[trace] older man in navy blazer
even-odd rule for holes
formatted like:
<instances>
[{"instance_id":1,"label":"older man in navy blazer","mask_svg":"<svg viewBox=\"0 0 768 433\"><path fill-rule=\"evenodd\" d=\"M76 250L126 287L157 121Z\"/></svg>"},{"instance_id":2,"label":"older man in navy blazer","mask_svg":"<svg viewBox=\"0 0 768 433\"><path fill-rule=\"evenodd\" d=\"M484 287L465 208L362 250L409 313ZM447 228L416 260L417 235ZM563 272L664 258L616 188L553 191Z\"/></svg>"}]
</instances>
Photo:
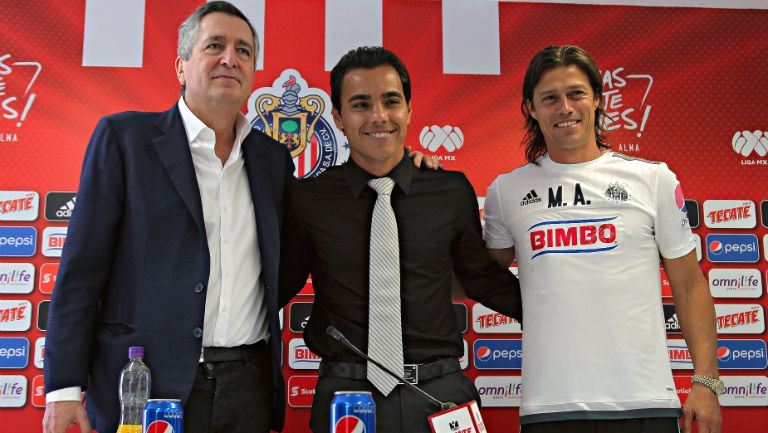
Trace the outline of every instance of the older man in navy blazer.
<instances>
[{"instance_id":1,"label":"older man in navy blazer","mask_svg":"<svg viewBox=\"0 0 768 433\"><path fill-rule=\"evenodd\" d=\"M278 319L277 284L283 194L294 168L286 148L251 128L240 109L250 93L259 46L255 31L242 12L224 1L202 4L180 27L176 69L183 96L170 110L160 113L127 112L105 117L97 125L85 155L80 184L49 315L45 367L46 411L43 423L44 432L59 433L77 422L84 433L92 427L102 433L115 433L119 420L118 381L130 346L143 346L152 375L151 398L180 398L185 406L186 432L264 432L282 429L284 418L284 383L280 368L280 331ZM86 390L85 410L80 402L80 390Z\"/></svg>"}]
</instances>

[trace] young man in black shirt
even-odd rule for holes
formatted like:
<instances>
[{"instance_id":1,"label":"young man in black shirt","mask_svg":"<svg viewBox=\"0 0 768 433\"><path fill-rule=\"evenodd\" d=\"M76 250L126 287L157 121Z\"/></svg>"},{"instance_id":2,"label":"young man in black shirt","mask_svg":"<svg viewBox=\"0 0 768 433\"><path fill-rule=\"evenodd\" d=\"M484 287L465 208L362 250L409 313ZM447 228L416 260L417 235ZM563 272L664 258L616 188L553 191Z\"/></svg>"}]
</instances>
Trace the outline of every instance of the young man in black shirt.
<instances>
[{"instance_id":1,"label":"young man in black shirt","mask_svg":"<svg viewBox=\"0 0 768 433\"><path fill-rule=\"evenodd\" d=\"M329 432L330 404L335 390L371 390L377 409L377 432L430 432L427 417L439 409L409 388L392 384L387 388L371 377L371 366L325 333L327 327L333 325L362 350L383 363L395 351L395 371L415 376L420 387L440 400L461 403L480 399L473 382L462 374L458 360L464 349L451 300L452 272L457 276L468 296L502 313L522 319L518 279L490 259L483 243L475 193L466 177L459 172L415 168L403 147L411 114L409 73L394 53L379 47L364 47L348 52L330 72L334 120L349 141L351 159L344 164L330 169L316 178L297 183L288 194L281 266L280 303L284 304L303 287L308 274L312 273L315 298L312 314L304 333L305 344L322 359L310 423L313 432ZM396 222L389 251L381 251L375 236L378 231L374 209L380 193L386 198ZM372 178L395 184L391 192L375 192ZM397 343L389 349L374 349L394 333ZM384 296L386 306L397 310L383 313L373 305Z\"/></svg>"}]
</instances>

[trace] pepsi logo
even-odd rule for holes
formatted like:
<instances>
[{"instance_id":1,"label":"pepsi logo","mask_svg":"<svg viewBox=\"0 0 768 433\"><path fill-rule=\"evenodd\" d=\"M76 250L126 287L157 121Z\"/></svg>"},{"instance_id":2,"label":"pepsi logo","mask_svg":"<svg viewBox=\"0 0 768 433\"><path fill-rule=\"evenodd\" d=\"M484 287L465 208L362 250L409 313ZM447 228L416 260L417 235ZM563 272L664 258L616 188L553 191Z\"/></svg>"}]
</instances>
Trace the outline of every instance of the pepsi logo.
<instances>
[{"instance_id":1,"label":"pepsi logo","mask_svg":"<svg viewBox=\"0 0 768 433\"><path fill-rule=\"evenodd\" d=\"M477 356L479 360L483 361L487 361L491 356L492 351L489 347L485 346L482 346L477 349Z\"/></svg>"},{"instance_id":2,"label":"pepsi logo","mask_svg":"<svg viewBox=\"0 0 768 433\"><path fill-rule=\"evenodd\" d=\"M174 433L174 429L172 425L166 421L162 420L153 421L146 429L144 433Z\"/></svg>"},{"instance_id":3,"label":"pepsi logo","mask_svg":"<svg viewBox=\"0 0 768 433\"><path fill-rule=\"evenodd\" d=\"M359 418L351 415L347 415L339 419L336 423L334 429L334 433L365 433L366 431L364 422Z\"/></svg>"},{"instance_id":4,"label":"pepsi logo","mask_svg":"<svg viewBox=\"0 0 768 433\"><path fill-rule=\"evenodd\" d=\"M678 182L674 193L677 206L680 210L682 212L687 214L687 210L684 197L681 186Z\"/></svg>"},{"instance_id":5,"label":"pepsi logo","mask_svg":"<svg viewBox=\"0 0 768 433\"><path fill-rule=\"evenodd\" d=\"M719 241L715 240L710 243L709 248L710 253L717 255L721 254L723 249L723 244Z\"/></svg>"},{"instance_id":6,"label":"pepsi logo","mask_svg":"<svg viewBox=\"0 0 768 433\"><path fill-rule=\"evenodd\" d=\"M719 347L717 351L717 356L719 360L726 360L729 358L730 354L730 349L727 347Z\"/></svg>"}]
</instances>

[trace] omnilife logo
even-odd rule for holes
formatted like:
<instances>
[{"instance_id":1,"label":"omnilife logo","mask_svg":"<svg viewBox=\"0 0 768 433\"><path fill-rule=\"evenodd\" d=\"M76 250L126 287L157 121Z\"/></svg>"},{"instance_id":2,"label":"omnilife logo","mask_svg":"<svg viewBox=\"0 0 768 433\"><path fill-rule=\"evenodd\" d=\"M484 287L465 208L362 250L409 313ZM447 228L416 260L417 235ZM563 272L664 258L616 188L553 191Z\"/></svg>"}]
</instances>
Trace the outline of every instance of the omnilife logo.
<instances>
[{"instance_id":1,"label":"omnilife logo","mask_svg":"<svg viewBox=\"0 0 768 433\"><path fill-rule=\"evenodd\" d=\"M758 269L738 268L714 268L709 271L708 278L711 295L720 298L759 298L762 294L762 275Z\"/></svg>"},{"instance_id":2,"label":"omnilife logo","mask_svg":"<svg viewBox=\"0 0 768 433\"><path fill-rule=\"evenodd\" d=\"M76 192L50 192L46 194L45 215L46 220L51 221L65 221L69 220L74 209L76 201Z\"/></svg>"},{"instance_id":3,"label":"omnilife logo","mask_svg":"<svg viewBox=\"0 0 768 433\"><path fill-rule=\"evenodd\" d=\"M478 376L475 380L475 385L481 398L482 407L519 407L520 403L522 387L520 376Z\"/></svg>"}]
</instances>

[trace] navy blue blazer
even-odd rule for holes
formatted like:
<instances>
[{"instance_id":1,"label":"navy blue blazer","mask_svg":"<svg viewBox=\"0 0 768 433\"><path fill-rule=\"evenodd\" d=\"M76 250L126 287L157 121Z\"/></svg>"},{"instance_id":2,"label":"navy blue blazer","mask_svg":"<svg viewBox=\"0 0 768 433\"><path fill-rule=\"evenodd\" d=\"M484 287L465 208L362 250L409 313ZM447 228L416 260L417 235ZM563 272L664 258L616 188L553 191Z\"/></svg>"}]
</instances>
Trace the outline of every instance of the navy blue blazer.
<instances>
[{"instance_id":1,"label":"navy blue blazer","mask_svg":"<svg viewBox=\"0 0 768 433\"><path fill-rule=\"evenodd\" d=\"M86 390L86 406L92 427L102 433L115 432L119 421L118 383L120 370L127 362L127 348L134 345L145 347L145 360L152 372L152 398L176 398L186 402L192 386L201 351L204 310L210 262L200 196L188 142L177 105L163 113L126 112L105 117L96 126L85 155L75 209L72 216L49 312L44 369L46 392L76 385ZM272 411L272 430L283 430L286 389L281 370L281 336L278 314L278 271L284 190L292 177L293 163L286 148L254 129L243 142L242 150L254 206L269 325L275 395L274 408L253 408Z\"/></svg>"}]
</instances>

